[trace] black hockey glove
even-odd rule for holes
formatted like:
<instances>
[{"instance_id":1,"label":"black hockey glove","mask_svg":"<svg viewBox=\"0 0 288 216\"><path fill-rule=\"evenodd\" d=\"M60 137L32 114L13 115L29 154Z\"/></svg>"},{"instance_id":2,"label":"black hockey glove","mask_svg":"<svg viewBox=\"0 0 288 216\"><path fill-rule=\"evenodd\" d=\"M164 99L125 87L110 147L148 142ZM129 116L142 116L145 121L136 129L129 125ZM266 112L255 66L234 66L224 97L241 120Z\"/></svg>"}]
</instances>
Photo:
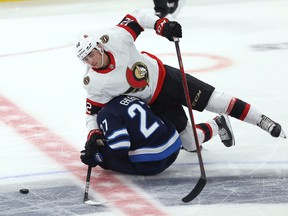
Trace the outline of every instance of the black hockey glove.
<instances>
[{"instance_id":1,"label":"black hockey glove","mask_svg":"<svg viewBox=\"0 0 288 216\"><path fill-rule=\"evenodd\" d=\"M90 131L87 137L87 140L85 144L85 149L86 153L91 155L95 155L99 148L104 146L104 140L105 138L101 130L97 129L95 129Z\"/></svg>"},{"instance_id":2,"label":"black hockey glove","mask_svg":"<svg viewBox=\"0 0 288 216\"><path fill-rule=\"evenodd\" d=\"M182 36L182 28L180 24L178 22L174 21L170 21L166 18L160 18L162 19L158 19L155 23L154 28L157 34L158 34L165 37L170 41L173 41L173 37L181 38Z\"/></svg>"},{"instance_id":3,"label":"black hockey glove","mask_svg":"<svg viewBox=\"0 0 288 216\"><path fill-rule=\"evenodd\" d=\"M81 153L80 158L83 163L89 166L95 167L99 164L97 163L103 162L103 158L101 154L98 152L97 151L94 155L88 154L86 150L82 150Z\"/></svg>"},{"instance_id":4,"label":"black hockey glove","mask_svg":"<svg viewBox=\"0 0 288 216\"><path fill-rule=\"evenodd\" d=\"M83 163L89 166L96 167L97 165L97 163L95 159L94 160L94 156L87 153L86 150L82 150L81 153L80 158L82 162Z\"/></svg>"}]
</instances>

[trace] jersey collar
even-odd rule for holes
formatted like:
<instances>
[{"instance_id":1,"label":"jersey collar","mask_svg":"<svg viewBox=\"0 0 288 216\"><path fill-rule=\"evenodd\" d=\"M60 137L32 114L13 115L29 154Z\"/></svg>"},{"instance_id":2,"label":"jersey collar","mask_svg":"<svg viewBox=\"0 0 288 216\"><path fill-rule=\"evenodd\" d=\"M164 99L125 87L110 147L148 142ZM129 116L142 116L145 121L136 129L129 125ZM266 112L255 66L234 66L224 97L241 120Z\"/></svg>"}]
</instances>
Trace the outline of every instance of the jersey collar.
<instances>
[{"instance_id":1,"label":"jersey collar","mask_svg":"<svg viewBox=\"0 0 288 216\"><path fill-rule=\"evenodd\" d=\"M105 69L98 69L94 67L92 67L93 70L98 73L102 73L103 74L108 73L115 69L116 68L116 64L114 56L109 52L106 52L106 53L108 56L110 61L108 65Z\"/></svg>"}]
</instances>

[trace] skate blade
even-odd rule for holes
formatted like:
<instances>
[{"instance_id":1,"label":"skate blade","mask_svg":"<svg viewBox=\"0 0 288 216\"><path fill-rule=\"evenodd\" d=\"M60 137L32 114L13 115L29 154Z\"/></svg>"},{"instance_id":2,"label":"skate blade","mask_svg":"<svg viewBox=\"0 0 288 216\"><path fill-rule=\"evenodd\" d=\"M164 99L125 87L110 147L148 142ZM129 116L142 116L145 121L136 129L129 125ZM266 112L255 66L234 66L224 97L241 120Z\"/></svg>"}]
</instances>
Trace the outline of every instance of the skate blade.
<instances>
[{"instance_id":1,"label":"skate blade","mask_svg":"<svg viewBox=\"0 0 288 216\"><path fill-rule=\"evenodd\" d=\"M286 135L282 129L279 136L286 139L287 138Z\"/></svg>"},{"instance_id":2,"label":"skate blade","mask_svg":"<svg viewBox=\"0 0 288 216\"><path fill-rule=\"evenodd\" d=\"M103 205L109 202L97 202L90 200L86 200L88 201L84 201L84 204L95 206Z\"/></svg>"}]
</instances>

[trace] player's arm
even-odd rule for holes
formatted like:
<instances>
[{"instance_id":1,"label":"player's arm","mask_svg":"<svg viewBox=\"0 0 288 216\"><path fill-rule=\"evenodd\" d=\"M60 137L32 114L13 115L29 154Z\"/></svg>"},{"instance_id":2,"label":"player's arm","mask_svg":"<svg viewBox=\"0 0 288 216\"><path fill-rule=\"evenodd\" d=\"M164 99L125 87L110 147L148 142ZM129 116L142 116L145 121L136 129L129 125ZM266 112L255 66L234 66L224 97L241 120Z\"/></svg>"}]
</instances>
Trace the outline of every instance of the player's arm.
<instances>
[{"instance_id":1,"label":"player's arm","mask_svg":"<svg viewBox=\"0 0 288 216\"><path fill-rule=\"evenodd\" d=\"M89 132L90 131L95 129L99 129L99 127L97 123L97 114L105 104L98 103L91 100L92 99L87 98L86 101L86 126Z\"/></svg>"},{"instance_id":2,"label":"player's arm","mask_svg":"<svg viewBox=\"0 0 288 216\"><path fill-rule=\"evenodd\" d=\"M87 152L87 150L83 150L82 149L80 158L83 163L92 167L99 166L104 169L110 170L122 173L131 174L139 174L139 172L135 167L133 163L131 162L129 158L128 151L123 149L114 150L112 149L105 143L105 145L99 148L96 153L92 155Z\"/></svg>"},{"instance_id":3,"label":"player's arm","mask_svg":"<svg viewBox=\"0 0 288 216\"><path fill-rule=\"evenodd\" d=\"M136 170L130 160L128 153L131 145L130 141L130 137L128 132L126 128L121 124L117 118L112 115L108 114L104 114L105 118L103 118L103 112L106 113L102 109L102 115L99 115L97 120L98 124L101 129L91 130L96 132L95 136L98 140L91 142L86 142L85 146L85 150L81 150L81 161L86 164L94 167L98 165L104 169L108 169L119 172L125 173L136 174ZM102 143L99 141L102 140ZM105 136L102 135L105 134Z\"/></svg>"},{"instance_id":4,"label":"player's arm","mask_svg":"<svg viewBox=\"0 0 288 216\"><path fill-rule=\"evenodd\" d=\"M97 103L87 98L86 101L86 125L89 132L87 136L87 139L85 143L85 149L81 151L80 160L85 164L93 167L97 166L99 162L102 162L102 158L101 154L98 153L100 148L104 147L105 143L105 138L97 123L97 114L101 109L104 105L104 104Z\"/></svg>"},{"instance_id":5,"label":"player's arm","mask_svg":"<svg viewBox=\"0 0 288 216\"><path fill-rule=\"evenodd\" d=\"M145 29L155 29L155 30L157 34L165 37L171 41L173 41L173 37L181 38L182 36L182 30L181 25L177 22L173 21L169 21L167 18L163 18L159 19L156 15L147 13L141 10L136 10L125 16L122 20L117 26L124 29L130 33L134 40L135 41L136 39L141 33Z\"/></svg>"},{"instance_id":6,"label":"player's arm","mask_svg":"<svg viewBox=\"0 0 288 216\"><path fill-rule=\"evenodd\" d=\"M95 155L96 152L99 147L104 145L103 140L104 140L104 136L97 123L97 114L101 109L104 105L104 104L97 103L87 98L86 101L86 126L89 132L87 136L87 139L85 145L85 151L81 151L81 160L84 161L92 159L91 160L93 163L93 159L90 158L92 157L87 157L87 155L92 156L90 155Z\"/></svg>"},{"instance_id":7,"label":"player's arm","mask_svg":"<svg viewBox=\"0 0 288 216\"><path fill-rule=\"evenodd\" d=\"M129 149L124 145L124 149L122 144L120 144L120 138L117 147L117 142L113 143L116 145L114 145L110 143L108 144L107 140L104 141L104 145L93 146L94 152L91 154L89 150L86 149L81 151L81 155L80 157L82 162L87 165L94 167L98 165L99 166L104 169L106 169L122 173L131 174L139 174L139 172L132 162L131 161L128 154Z\"/></svg>"}]
</instances>

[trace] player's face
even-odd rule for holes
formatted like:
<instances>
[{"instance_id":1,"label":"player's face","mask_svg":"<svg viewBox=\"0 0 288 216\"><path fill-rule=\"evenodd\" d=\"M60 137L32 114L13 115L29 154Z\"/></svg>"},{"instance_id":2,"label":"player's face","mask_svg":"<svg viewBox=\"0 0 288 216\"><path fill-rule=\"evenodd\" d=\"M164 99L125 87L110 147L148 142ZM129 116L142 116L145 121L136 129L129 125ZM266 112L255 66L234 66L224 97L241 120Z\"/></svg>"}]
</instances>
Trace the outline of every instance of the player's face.
<instances>
[{"instance_id":1,"label":"player's face","mask_svg":"<svg viewBox=\"0 0 288 216\"><path fill-rule=\"evenodd\" d=\"M93 67L97 68L97 69L101 67L102 63L102 56L98 50L96 49L94 49L82 60L86 63L92 66Z\"/></svg>"}]
</instances>

